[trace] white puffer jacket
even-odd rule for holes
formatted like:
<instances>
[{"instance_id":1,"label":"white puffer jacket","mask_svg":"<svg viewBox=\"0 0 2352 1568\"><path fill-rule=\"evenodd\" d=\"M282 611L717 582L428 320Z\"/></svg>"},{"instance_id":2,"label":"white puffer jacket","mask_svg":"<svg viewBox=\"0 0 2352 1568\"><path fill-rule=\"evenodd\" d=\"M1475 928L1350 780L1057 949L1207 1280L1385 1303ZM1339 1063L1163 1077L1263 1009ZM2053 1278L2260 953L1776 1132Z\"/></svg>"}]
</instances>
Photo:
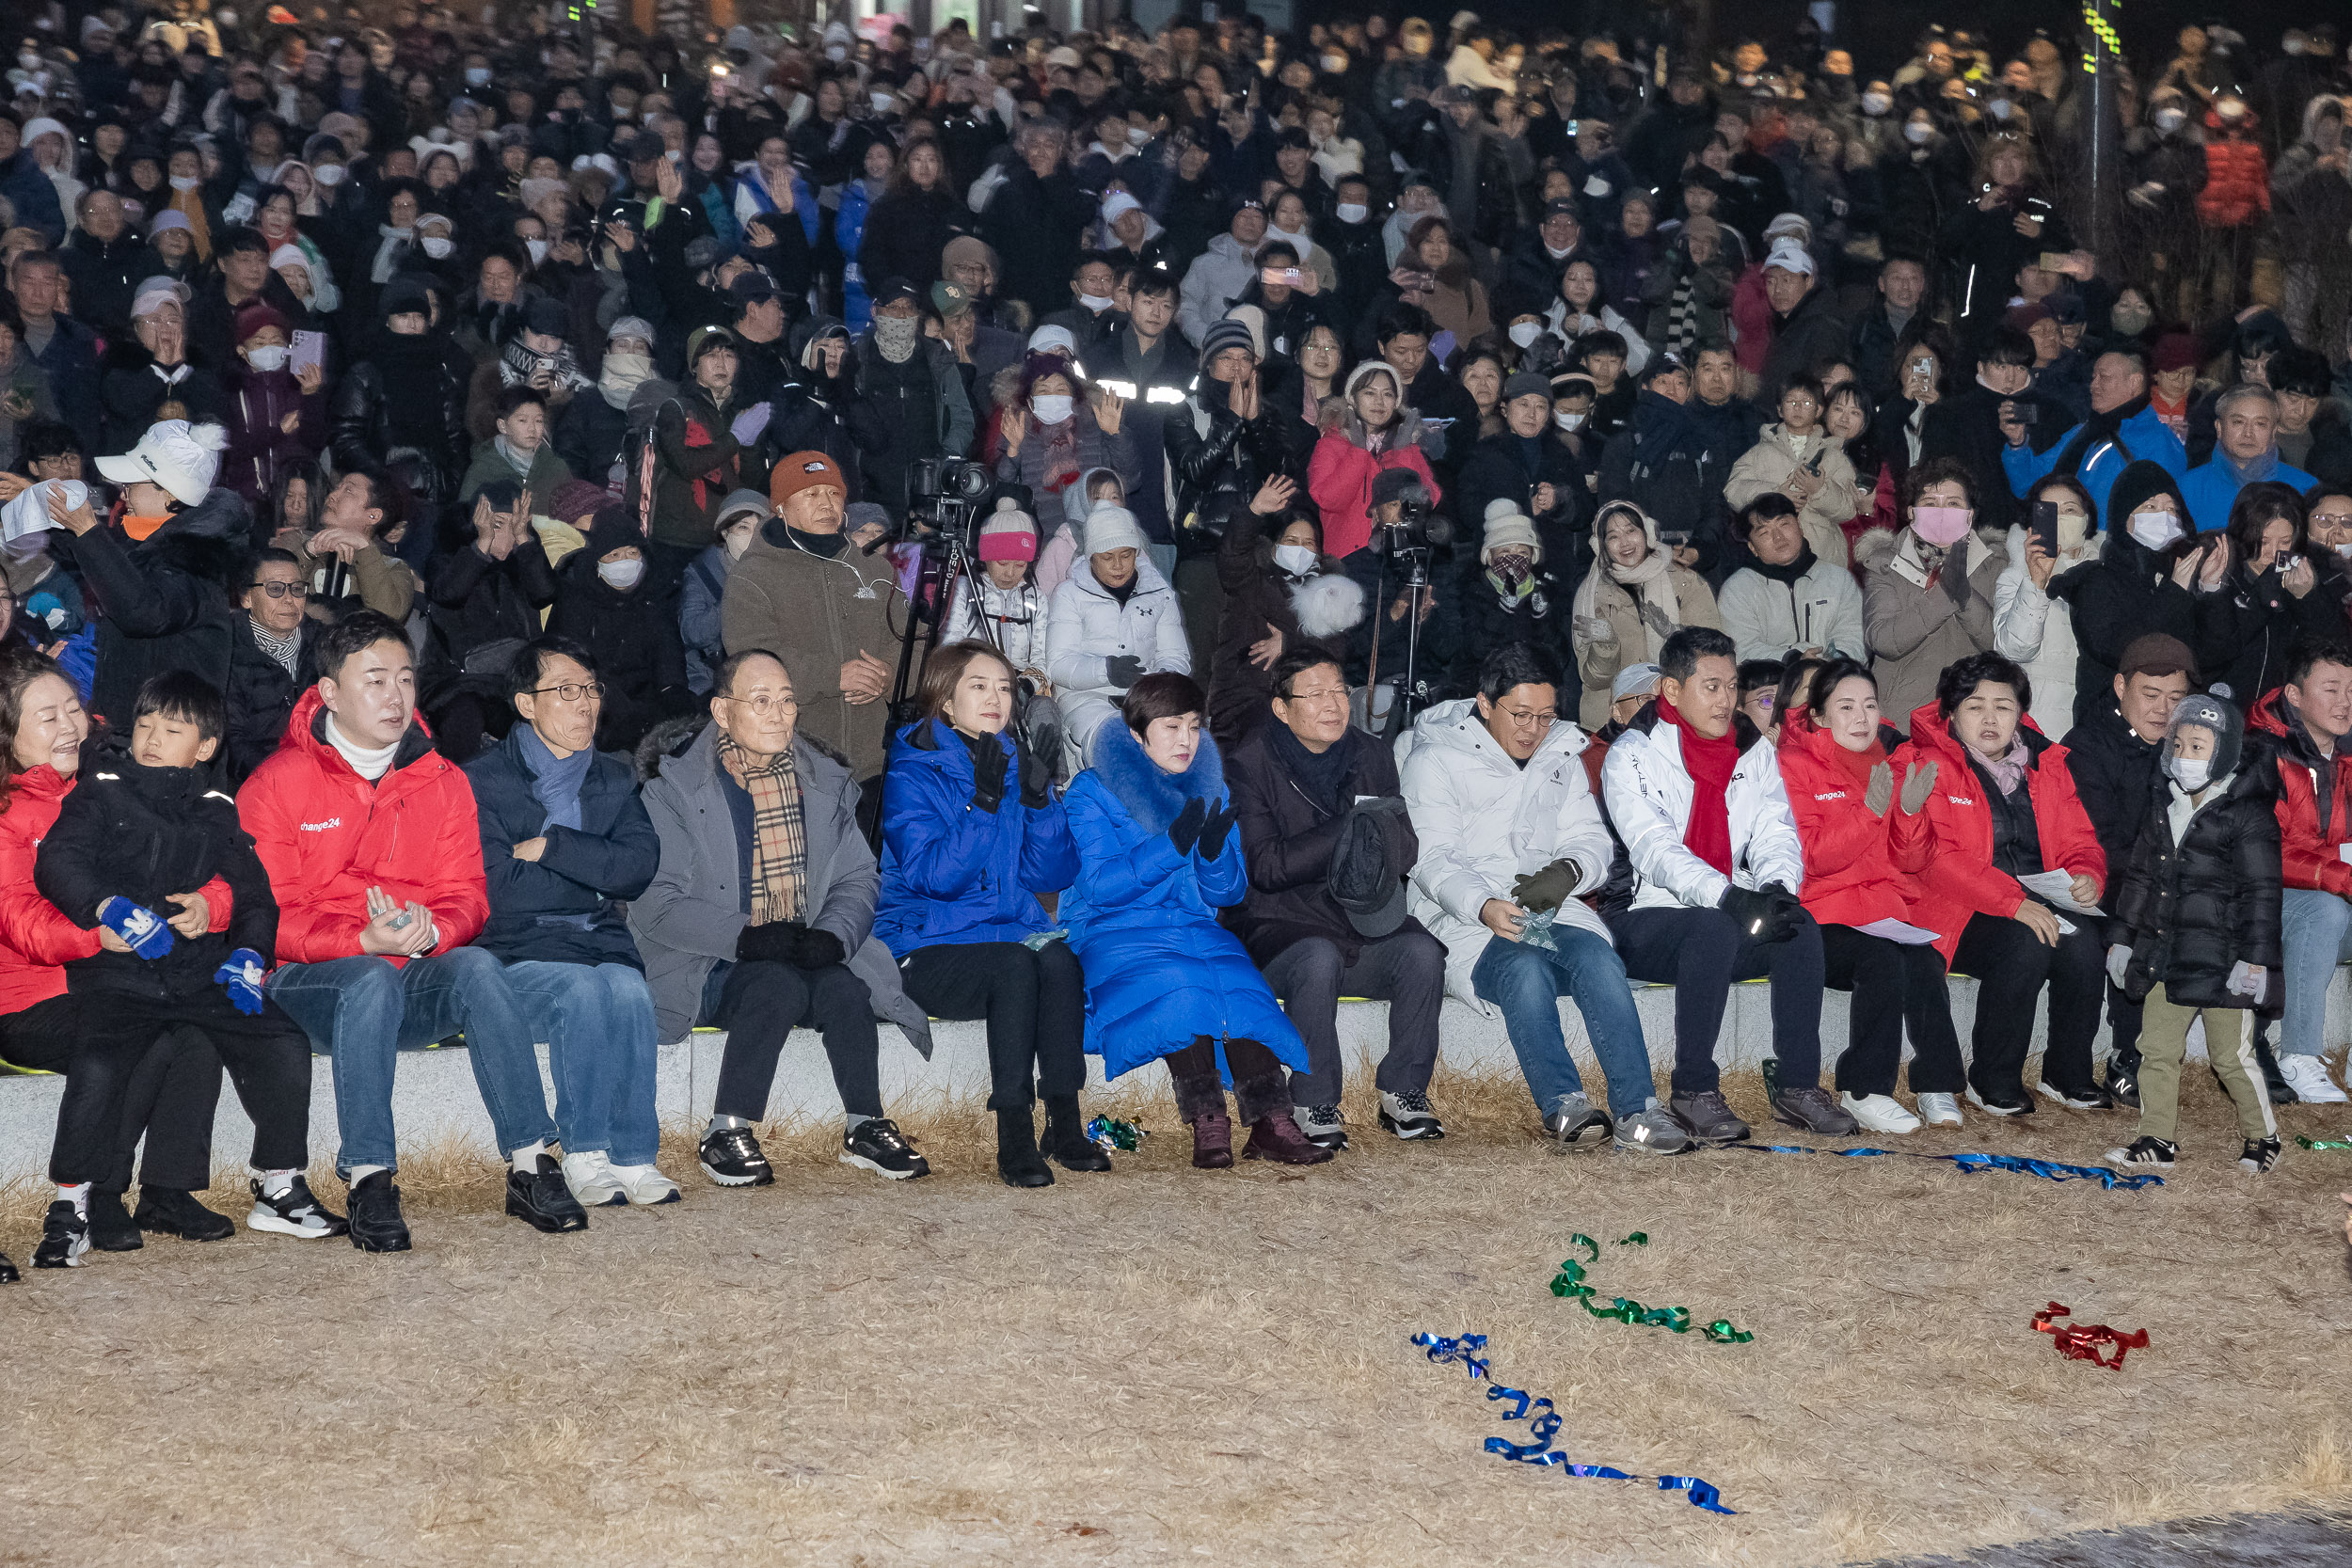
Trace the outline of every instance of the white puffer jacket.
<instances>
[{"instance_id":1,"label":"white puffer jacket","mask_svg":"<svg viewBox=\"0 0 2352 1568\"><path fill-rule=\"evenodd\" d=\"M2034 584L2026 562L2027 531L2014 524L2009 531L2008 561L1994 586L1994 650L2023 665L2028 676L2034 698L2028 714L2046 736L2061 736L2073 726L2078 649L2070 611L2064 607L2055 607L2046 590ZM2060 554L2051 575L2052 582L2076 565L2098 558L2106 535L2094 532Z\"/></svg>"},{"instance_id":2,"label":"white puffer jacket","mask_svg":"<svg viewBox=\"0 0 2352 1568\"><path fill-rule=\"evenodd\" d=\"M1480 720L1473 698L1433 705L1398 742L1401 788L1421 847L1408 881L1408 910L1448 949L1447 991L1487 1012L1473 991L1470 973L1493 934L1479 917L1487 899L1510 899L1516 879L1565 857L1582 870L1577 893L1590 893L1606 881L1614 848L1589 785L1581 757L1589 738L1574 722L1557 721L1524 769L1511 760ZM1564 903L1556 918L1609 939L1604 924L1580 898Z\"/></svg>"},{"instance_id":3,"label":"white puffer jacket","mask_svg":"<svg viewBox=\"0 0 2352 1568\"><path fill-rule=\"evenodd\" d=\"M1612 743L1602 764L1603 791L1610 819L1625 847L1636 879L1632 908L1716 908L1731 881L1753 891L1776 882L1794 895L1802 892L1804 866L1802 847L1772 744L1759 737L1747 747L1731 774L1726 798L1735 877L1728 879L1684 846L1694 788L1680 753L1680 730L1658 718L1655 705L1644 709L1628 731Z\"/></svg>"},{"instance_id":4,"label":"white puffer jacket","mask_svg":"<svg viewBox=\"0 0 2352 1568\"><path fill-rule=\"evenodd\" d=\"M999 588L988 579L983 569L979 576L980 593L976 602L966 583L956 583L945 643L970 641L993 641L1008 657L1016 672L1032 669L1045 672L1048 662L1048 597L1031 581L1009 589Z\"/></svg>"},{"instance_id":5,"label":"white puffer jacket","mask_svg":"<svg viewBox=\"0 0 2352 1568\"><path fill-rule=\"evenodd\" d=\"M1120 655L1138 658L1145 673L1167 672L1191 673L1190 655L1177 599L1164 577L1148 559L1138 557L1136 583L1123 606L1096 578L1089 563L1081 563L1053 594L1047 627L1047 673L1061 698L1093 695L1116 703L1120 691L1110 683L1106 661Z\"/></svg>"}]
</instances>

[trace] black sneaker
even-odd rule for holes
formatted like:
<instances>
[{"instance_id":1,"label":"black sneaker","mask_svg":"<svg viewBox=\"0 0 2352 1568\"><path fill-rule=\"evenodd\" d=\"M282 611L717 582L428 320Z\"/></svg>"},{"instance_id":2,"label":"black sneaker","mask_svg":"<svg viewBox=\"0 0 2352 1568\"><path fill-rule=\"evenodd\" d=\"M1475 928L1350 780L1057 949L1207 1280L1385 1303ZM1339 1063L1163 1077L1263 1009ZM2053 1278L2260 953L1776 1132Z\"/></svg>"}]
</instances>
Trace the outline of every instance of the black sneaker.
<instances>
[{"instance_id":1,"label":"black sneaker","mask_svg":"<svg viewBox=\"0 0 2352 1568\"><path fill-rule=\"evenodd\" d=\"M749 1127L717 1129L708 1132L700 1146L700 1165L707 1177L719 1185L731 1187L772 1185L773 1170Z\"/></svg>"},{"instance_id":2,"label":"black sneaker","mask_svg":"<svg viewBox=\"0 0 2352 1568\"><path fill-rule=\"evenodd\" d=\"M143 1186L141 1199L134 1217L140 1229L197 1242L213 1242L233 1237L235 1226L229 1218L200 1204L191 1193L176 1189Z\"/></svg>"},{"instance_id":3,"label":"black sneaker","mask_svg":"<svg viewBox=\"0 0 2352 1568\"><path fill-rule=\"evenodd\" d=\"M88 1195L87 1217L91 1246L97 1250L114 1252L140 1250L143 1246L143 1232L124 1205L121 1193L93 1188Z\"/></svg>"},{"instance_id":4,"label":"black sneaker","mask_svg":"<svg viewBox=\"0 0 2352 1568\"><path fill-rule=\"evenodd\" d=\"M1859 1129L1856 1119L1817 1085L1784 1087L1770 1102L1775 1120L1820 1135L1850 1136Z\"/></svg>"},{"instance_id":5,"label":"black sneaker","mask_svg":"<svg viewBox=\"0 0 2352 1568\"><path fill-rule=\"evenodd\" d=\"M1972 1083L1965 1091L1968 1100L1981 1109L1996 1117L2010 1117L2032 1115L2034 1108L2029 1101L2022 1095L2012 1096L1997 1091L1990 1093L1982 1092Z\"/></svg>"},{"instance_id":6,"label":"black sneaker","mask_svg":"<svg viewBox=\"0 0 2352 1568\"><path fill-rule=\"evenodd\" d=\"M13 1284L21 1281L21 1273L5 1253L0 1253L0 1285Z\"/></svg>"},{"instance_id":7,"label":"black sneaker","mask_svg":"<svg viewBox=\"0 0 2352 1568\"><path fill-rule=\"evenodd\" d=\"M1421 1092L1395 1094L1383 1092L1380 1097L1378 1123L1401 1140L1442 1139L1445 1135L1443 1127L1425 1094Z\"/></svg>"},{"instance_id":8,"label":"black sneaker","mask_svg":"<svg viewBox=\"0 0 2352 1568\"><path fill-rule=\"evenodd\" d=\"M1609 1146L1615 1131L1612 1117L1592 1103L1581 1091L1562 1096L1554 1104L1545 1122L1545 1132L1549 1138L1566 1148L1578 1150L1594 1150Z\"/></svg>"},{"instance_id":9,"label":"black sneaker","mask_svg":"<svg viewBox=\"0 0 2352 1568\"><path fill-rule=\"evenodd\" d=\"M2281 1157L2281 1142L2276 1135L2261 1139L2249 1139L2244 1141L2242 1154L2238 1162L2239 1167L2250 1174L2265 1174L2276 1166Z\"/></svg>"},{"instance_id":10,"label":"black sneaker","mask_svg":"<svg viewBox=\"0 0 2352 1568\"><path fill-rule=\"evenodd\" d=\"M2117 1105L2136 1109L2140 1108L2140 1097L2136 1070L2110 1064L2104 1087L2112 1101Z\"/></svg>"},{"instance_id":11,"label":"black sneaker","mask_svg":"<svg viewBox=\"0 0 2352 1568\"><path fill-rule=\"evenodd\" d=\"M537 1157L535 1169L529 1173L508 1170L505 1187L505 1212L511 1216L519 1218L543 1233L555 1234L584 1230L588 1227L588 1216L563 1179L560 1164L553 1155L543 1153Z\"/></svg>"},{"instance_id":12,"label":"black sneaker","mask_svg":"<svg viewBox=\"0 0 2352 1568\"><path fill-rule=\"evenodd\" d=\"M2106 1110L2115 1108L2116 1102L2108 1091L2094 1083L2083 1088L2063 1089L2044 1080L2037 1085L2040 1093L2070 1109L2080 1110Z\"/></svg>"},{"instance_id":13,"label":"black sneaker","mask_svg":"<svg viewBox=\"0 0 2352 1568\"><path fill-rule=\"evenodd\" d=\"M2123 1166L2170 1168L2178 1160L2178 1144L2150 1135L2141 1135L2126 1148L2107 1149L2106 1158L2109 1163Z\"/></svg>"},{"instance_id":14,"label":"black sneaker","mask_svg":"<svg viewBox=\"0 0 2352 1568\"><path fill-rule=\"evenodd\" d=\"M347 1234L351 1227L345 1219L325 1209L316 1199L303 1176L296 1175L286 1191L273 1196L265 1193L259 1178L249 1181L255 1203L246 1222L250 1229L310 1240Z\"/></svg>"},{"instance_id":15,"label":"black sneaker","mask_svg":"<svg viewBox=\"0 0 2352 1568\"><path fill-rule=\"evenodd\" d=\"M411 1236L402 1217L399 1191L389 1170L374 1171L350 1188L348 1235L356 1249L371 1252L398 1252L411 1249Z\"/></svg>"},{"instance_id":16,"label":"black sneaker","mask_svg":"<svg viewBox=\"0 0 2352 1568\"><path fill-rule=\"evenodd\" d=\"M1350 1147L1343 1117L1338 1105L1294 1106L1293 1120L1308 1140L1335 1152L1346 1151Z\"/></svg>"},{"instance_id":17,"label":"black sneaker","mask_svg":"<svg viewBox=\"0 0 2352 1568\"><path fill-rule=\"evenodd\" d=\"M930 1174L926 1158L916 1153L888 1117L870 1117L845 1134L840 1161L873 1171L891 1180L910 1180Z\"/></svg>"},{"instance_id":18,"label":"black sneaker","mask_svg":"<svg viewBox=\"0 0 2352 1568\"><path fill-rule=\"evenodd\" d=\"M53 1202L45 1213L42 1237L34 1253L32 1262L35 1269L54 1269L82 1266L84 1256L89 1247L88 1222L72 1202L60 1199Z\"/></svg>"},{"instance_id":19,"label":"black sneaker","mask_svg":"<svg viewBox=\"0 0 2352 1568\"><path fill-rule=\"evenodd\" d=\"M1687 1096L1673 1096L1670 1101L1670 1110L1694 1138L1702 1142L1721 1144L1747 1140L1751 1135L1751 1128L1732 1111L1723 1094L1717 1090Z\"/></svg>"}]
</instances>

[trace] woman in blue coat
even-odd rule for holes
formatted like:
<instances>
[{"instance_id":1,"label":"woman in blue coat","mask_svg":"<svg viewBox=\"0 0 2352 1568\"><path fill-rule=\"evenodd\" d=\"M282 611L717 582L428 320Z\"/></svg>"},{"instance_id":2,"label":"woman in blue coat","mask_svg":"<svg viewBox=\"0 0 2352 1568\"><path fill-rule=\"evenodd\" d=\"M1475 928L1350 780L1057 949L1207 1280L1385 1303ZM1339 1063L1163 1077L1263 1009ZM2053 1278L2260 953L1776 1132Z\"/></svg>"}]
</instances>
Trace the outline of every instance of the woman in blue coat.
<instances>
[{"instance_id":1,"label":"woman in blue coat","mask_svg":"<svg viewBox=\"0 0 2352 1568\"><path fill-rule=\"evenodd\" d=\"M1306 1165L1328 1159L1332 1152L1307 1140L1293 1121L1285 1067L1304 1070L1305 1046L1239 941L1219 925L1216 911L1244 899L1248 878L1216 748L1201 727L1206 696L1188 675L1163 672L1140 678L1123 696L1120 721L1098 731L1093 766L1073 782L1065 805L1079 861L1078 882L1058 907L1087 976L1086 1051L1103 1055L1106 1074L1115 1077L1157 1058L1168 1063L1180 1114L1193 1128L1195 1166L1226 1169L1233 1163L1224 1088L1232 1086L1242 1119L1253 1128L1244 1156Z\"/></svg>"},{"instance_id":2,"label":"woman in blue coat","mask_svg":"<svg viewBox=\"0 0 2352 1568\"><path fill-rule=\"evenodd\" d=\"M905 993L934 1018L986 1020L1000 1174L1008 1184L1027 1188L1053 1184L1047 1155L1073 1170L1107 1171L1110 1161L1085 1134L1078 1096L1086 1079L1084 983L1078 960L1052 927L1035 895L1069 888L1078 865L1063 804L1052 795L1049 768L1006 729L1014 705L1013 673L987 643L962 642L937 649L927 662L918 699L926 717L894 737L884 788L882 892L873 932L898 958ZM1034 1127L1034 1103L1041 1086L1048 1108L1042 1152Z\"/></svg>"}]
</instances>

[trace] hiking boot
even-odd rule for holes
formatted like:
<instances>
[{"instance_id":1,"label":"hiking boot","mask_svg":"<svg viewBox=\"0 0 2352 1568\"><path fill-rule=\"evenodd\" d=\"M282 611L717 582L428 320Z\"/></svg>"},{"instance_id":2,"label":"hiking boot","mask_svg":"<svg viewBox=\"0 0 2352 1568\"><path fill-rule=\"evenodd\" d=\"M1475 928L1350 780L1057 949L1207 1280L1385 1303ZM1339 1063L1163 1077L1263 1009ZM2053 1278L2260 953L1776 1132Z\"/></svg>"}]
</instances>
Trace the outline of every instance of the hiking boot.
<instances>
[{"instance_id":1,"label":"hiking boot","mask_svg":"<svg viewBox=\"0 0 2352 1568\"><path fill-rule=\"evenodd\" d=\"M2281 1158L2281 1142L2276 1135L2260 1139L2245 1139L2238 1164L2241 1169L2250 1174L2264 1174L2274 1168Z\"/></svg>"},{"instance_id":2,"label":"hiking boot","mask_svg":"<svg viewBox=\"0 0 2352 1568\"><path fill-rule=\"evenodd\" d=\"M1200 1116L1190 1122L1194 1144L1191 1164L1200 1169L1227 1169L1233 1164L1231 1118L1221 1111Z\"/></svg>"},{"instance_id":3,"label":"hiking boot","mask_svg":"<svg viewBox=\"0 0 2352 1568\"><path fill-rule=\"evenodd\" d=\"M1254 1123L1244 1151L1244 1159L1263 1159L1282 1164L1303 1165L1324 1163L1333 1158L1333 1151L1309 1140L1297 1126L1288 1109L1274 1109Z\"/></svg>"},{"instance_id":4,"label":"hiking boot","mask_svg":"<svg viewBox=\"0 0 2352 1568\"><path fill-rule=\"evenodd\" d=\"M197 1242L209 1242L226 1239L234 1235L234 1222L199 1203L193 1194L176 1189L142 1186L141 1200L133 1219L140 1229Z\"/></svg>"},{"instance_id":5,"label":"hiking boot","mask_svg":"<svg viewBox=\"0 0 2352 1568\"><path fill-rule=\"evenodd\" d=\"M1670 1101L1671 1112L1695 1140L1706 1143L1724 1143L1747 1140L1751 1135L1751 1128L1732 1111L1720 1090L1710 1090L1689 1096L1675 1095Z\"/></svg>"},{"instance_id":6,"label":"hiking boot","mask_svg":"<svg viewBox=\"0 0 2352 1568\"><path fill-rule=\"evenodd\" d=\"M1294 1107L1294 1122L1309 1140L1334 1152L1347 1151L1349 1145L1345 1127L1338 1105Z\"/></svg>"},{"instance_id":7,"label":"hiking boot","mask_svg":"<svg viewBox=\"0 0 2352 1568\"><path fill-rule=\"evenodd\" d=\"M1613 1145L1618 1149L1661 1155L1671 1155L1684 1152L1694 1147L1692 1140L1678 1121L1653 1098L1641 1112L1620 1118L1615 1122Z\"/></svg>"},{"instance_id":8,"label":"hiking boot","mask_svg":"<svg viewBox=\"0 0 2352 1568\"><path fill-rule=\"evenodd\" d=\"M1025 1105L999 1109L994 1113L997 1130L997 1167L1005 1184L1019 1188L1037 1188L1054 1184L1054 1176L1036 1142L1033 1107Z\"/></svg>"},{"instance_id":9,"label":"hiking boot","mask_svg":"<svg viewBox=\"0 0 2352 1568\"><path fill-rule=\"evenodd\" d=\"M93 1187L87 1195L87 1216L90 1243L95 1250L114 1252L139 1250L143 1247L143 1231L123 1205L123 1194Z\"/></svg>"},{"instance_id":10,"label":"hiking boot","mask_svg":"<svg viewBox=\"0 0 2352 1568\"><path fill-rule=\"evenodd\" d=\"M88 1220L71 1201L60 1199L50 1204L44 1218L43 1234L33 1254L32 1264L36 1270L79 1267L89 1246Z\"/></svg>"},{"instance_id":11,"label":"hiking boot","mask_svg":"<svg viewBox=\"0 0 2352 1568\"><path fill-rule=\"evenodd\" d=\"M1379 1123L1401 1140L1442 1139L1445 1135L1443 1127L1424 1093L1415 1092L1397 1094L1383 1092L1380 1098Z\"/></svg>"},{"instance_id":12,"label":"hiking boot","mask_svg":"<svg viewBox=\"0 0 2352 1568\"><path fill-rule=\"evenodd\" d=\"M321 1239L348 1233L349 1222L326 1210L316 1200L304 1177L297 1174L281 1193L268 1194L259 1178L249 1181L255 1203L246 1221L249 1229L292 1236L300 1239Z\"/></svg>"},{"instance_id":13,"label":"hiking boot","mask_svg":"<svg viewBox=\"0 0 2352 1568\"><path fill-rule=\"evenodd\" d=\"M1086 1135L1086 1122L1076 1095L1048 1097L1046 1129L1039 1146L1046 1157L1061 1164L1067 1170L1084 1172L1106 1172L1113 1168L1108 1153Z\"/></svg>"},{"instance_id":14,"label":"hiking boot","mask_svg":"<svg viewBox=\"0 0 2352 1568\"><path fill-rule=\"evenodd\" d=\"M895 1181L924 1177L930 1171L926 1159L915 1151L888 1117L871 1117L845 1133L840 1162L867 1169Z\"/></svg>"},{"instance_id":15,"label":"hiking boot","mask_svg":"<svg viewBox=\"0 0 2352 1568\"><path fill-rule=\"evenodd\" d=\"M389 1169L370 1173L348 1190L348 1234L356 1249L370 1252L395 1252L410 1250L411 1237L401 1212L400 1193Z\"/></svg>"},{"instance_id":16,"label":"hiking boot","mask_svg":"<svg viewBox=\"0 0 2352 1568\"><path fill-rule=\"evenodd\" d=\"M518 1218L543 1233L557 1234L586 1230L589 1218L565 1183L560 1164L553 1155L542 1153L535 1160L535 1169L528 1173L510 1169L505 1181L505 1212Z\"/></svg>"},{"instance_id":17,"label":"hiking boot","mask_svg":"<svg viewBox=\"0 0 2352 1568\"><path fill-rule=\"evenodd\" d=\"M774 1180L772 1168L749 1127L732 1127L709 1131L700 1145L699 1163L706 1176L715 1183L729 1187L771 1185Z\"/></svg>"},{"instance_id":18,"label":"hiking boot","mask_svg":"<svg viewBox=\"0 0 2352 1568\"><path fill-rule=\"evenodd\" d=\"M1590 1101L1581 1091L1560 1096L1545 1120L1545 1135L1565 1148L1581 1151L1597 1149L1609 1142L1614 1130L1612 1118Z\"/></svg>"},{"instance_id":19,"label":"hiking boot","mask_svg":"<svg viewBox=\"0 0 2352 1568\"><path fill-rule=\"evenodd\" d=\"M1820 1135L1844 1136L1852 1134L1857 1129L1856 1118L1838 1106L1828 1092L1816 1085L1799 1085L1783 1088L1772 1101L1772 1115L1777 1121Z\"/></svg>"},{"instance_id":20,"label":"hiking boot","mask_svg":"<svg viewBox=\"0 0 2352 1568\"><path fill-rule=\"evenodd\" d=\"M2178 1161L2178 1144L2150 1135L2141 1135L2126 1148L2108 1149L2106 1157L2109 1163L2124 1166L2169 1168Z\"/></svg>"}]
</instances>

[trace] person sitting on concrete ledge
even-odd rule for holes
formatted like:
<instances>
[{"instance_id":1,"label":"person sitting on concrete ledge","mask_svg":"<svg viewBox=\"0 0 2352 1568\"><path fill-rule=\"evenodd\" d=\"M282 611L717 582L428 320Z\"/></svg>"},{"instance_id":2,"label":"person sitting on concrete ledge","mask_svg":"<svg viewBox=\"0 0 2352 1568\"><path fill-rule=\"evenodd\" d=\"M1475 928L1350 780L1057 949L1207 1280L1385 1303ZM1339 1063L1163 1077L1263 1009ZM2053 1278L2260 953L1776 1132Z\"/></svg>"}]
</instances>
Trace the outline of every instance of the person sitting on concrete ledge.
<instances>
[{"instance_id":1,"label":"person sitting on concrete ledge","mask_svg":"<svg viewBox=\"0 0 2352 1568\"><path fill-rule=\"evenodd\" d=\"M519 720L503 739L465 766L477 805L490 915L475 944L503 960L505 981L550 1052L565 1186L586 1207L675 1202L680 1191L654 1164L660 1137L656 1110L657 1039L653 1003L625 915L626 901L642 895L657 870L660 847L628 757L594 749L604 692L592 654L578 642L547 635L519 650L508 673L509 699Z\"/></svg>"},{"instance_id":2,"label":"person sitting on concrete ledge","mask_svg":"<svg viewBox=\"0 0 2352 1568\"><path fill-rule=\"evenodd\" d=\"M254 840L280 909L268 996L308 1032L314 1050L331 1054L341 1146L336 1168L350 1187L350 1239L365 1252L408 1251L412 1243L395 1182L399 1155L391 1105L396 1054L460 1033L502 1157L510 1161L506 1212L548 1233L585 1228L587 1221L547 1147L558 1134L545 1103L533 1033L494 954L471 944L489 914L475 800L464 772L437 751L416 710L416 680L405 628L376 611L360 610L333 627L320 648L321 678L295 708L284 742L249 778L237 800L242 825Z\"/></svg>"},{"instance_id":3,"label":"person sitting on concrete ledge","mask_svg":"<svg viewBox=\"0 0 2352 1568\"><path fill-rule=\"evenodd\" d=\"M712 1110L699 1150L704 1174L722 1186L769 1185L774 1175L752 1128L766 1115L782 1047L796 1025L818 1028L846 1115L840 1160L896 1180L925 1176L930 1167L882 1111L876 1016L897 1023L926 1059L931 1051L927 1016L905 994L890 950L871 935L881 881L875 859L854 818L860 791L847 766L798 732L799 702L785 662L756 647L732 654L715 669L708 723L660 758L642 795L660 840L660 870L629 911L630 928L646 964L661 1039L679 1039L701 1022L728 1031Z\"/></svg>"}]
</instances>

